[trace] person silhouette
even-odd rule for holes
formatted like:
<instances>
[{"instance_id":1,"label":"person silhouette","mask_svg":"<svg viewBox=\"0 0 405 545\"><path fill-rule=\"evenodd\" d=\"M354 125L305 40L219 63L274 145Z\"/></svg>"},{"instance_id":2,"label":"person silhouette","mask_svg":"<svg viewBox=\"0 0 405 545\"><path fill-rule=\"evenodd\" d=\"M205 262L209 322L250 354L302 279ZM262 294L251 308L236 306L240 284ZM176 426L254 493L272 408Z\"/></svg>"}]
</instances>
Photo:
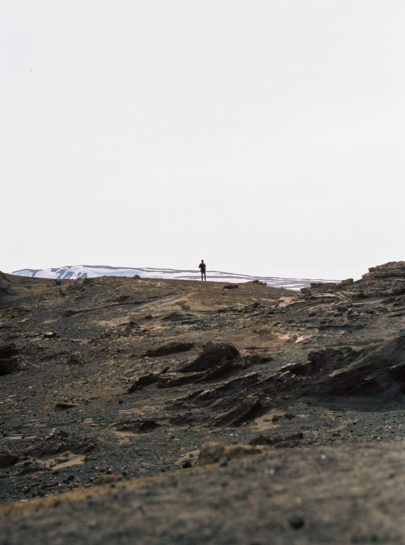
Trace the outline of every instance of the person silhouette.
<instances>
[{"instance_id":1,"label":"person silhouette","mask_svg":"<svg viewBox=\"0 0 405 545\"><path fill-rule=\"evenodd\" d=\"M203 259L202 258L200 265L199 263L199 267L201 272L201 281L206 281L206 265Z\"/></svg>"}]
</instances>

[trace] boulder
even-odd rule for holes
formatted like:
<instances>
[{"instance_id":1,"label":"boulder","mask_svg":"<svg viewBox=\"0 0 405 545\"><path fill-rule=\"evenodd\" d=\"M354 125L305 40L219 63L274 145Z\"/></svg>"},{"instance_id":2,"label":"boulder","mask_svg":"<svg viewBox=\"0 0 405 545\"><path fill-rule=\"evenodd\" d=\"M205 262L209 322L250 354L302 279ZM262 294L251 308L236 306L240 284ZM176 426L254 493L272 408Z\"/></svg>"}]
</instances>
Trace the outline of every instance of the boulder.
<instances>
[{"instance_id":1,"label":"boulder","mask_svg":"<svg viewBox=\"0 0 405 545\"><path fill-rule=\"evenodd\" d=\"M237 348L231 344L225 343L216 343L210 342L205 345L201 354L192 362L181 367L180 372L196 372L207 371L216 366L223 365L229 365L236 361L239 357L239 352Z\"/></svg>"}]
</instances>

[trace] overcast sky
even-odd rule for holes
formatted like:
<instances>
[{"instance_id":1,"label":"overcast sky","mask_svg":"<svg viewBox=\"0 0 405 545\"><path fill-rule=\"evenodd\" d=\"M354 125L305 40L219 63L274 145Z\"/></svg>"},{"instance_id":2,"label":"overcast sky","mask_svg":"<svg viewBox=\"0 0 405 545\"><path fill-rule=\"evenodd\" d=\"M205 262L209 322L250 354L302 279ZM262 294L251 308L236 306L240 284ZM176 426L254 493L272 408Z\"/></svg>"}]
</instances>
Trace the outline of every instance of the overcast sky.
<instances>
[{"instance_id":1,"label":"overcast sky","mask_svg":"<svg viewBox=\"0 0 405 545\"><path fill-rule=\"evenodd\" d=\"M1 235L0 269L7 272L26 267L36 268L79 264L195 268L203 257L211 269L265 275L338 279L361 276L369 267L405 257L405 1L396 0L1 0L1 114L2 162L0 231Z\"/></svg>"}]
</instances>

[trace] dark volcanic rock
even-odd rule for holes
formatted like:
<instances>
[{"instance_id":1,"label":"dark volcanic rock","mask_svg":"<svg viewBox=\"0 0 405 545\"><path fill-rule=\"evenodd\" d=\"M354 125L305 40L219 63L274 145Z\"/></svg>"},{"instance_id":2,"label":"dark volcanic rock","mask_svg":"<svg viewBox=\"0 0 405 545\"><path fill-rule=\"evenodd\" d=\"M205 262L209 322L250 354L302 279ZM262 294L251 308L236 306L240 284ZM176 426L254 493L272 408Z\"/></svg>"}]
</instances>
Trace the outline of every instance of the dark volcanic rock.
<instances>
[{"instance_id":1,"label":"dark volcanic rock","mask_svg":"<svg viewBox=\"0 0 405 545\"><path fill-rule=\"evenodd\" d=\"M77 407L77 404L76 404L69 402L60 401L55 403L55 408L61 410L65 410Z\"/></svg>"},{"instance_id":2,"label":"dark volcanic rock","mask_svg":"<svg viewBox=\"0 0 405 545\"><path fill-rule=\"evenodd\" d=\"M128 393L132 393L146 386L153 384L159 383L160 379L159 375L151 373L152 374L143 375L137 378L133 383L128 390Z\"/></svg>"},{"instance_id":3,"label":"dark volcanic rock","mask_svg":"<svg viewBox=\"0 0 405 545\"><path fill-rule=\"evenodd\" d=\"M189 313L173 312L165 317L164 320L166 321L183 324L194 324L200 321L199 320L195 315Z\"/></svg>"},{"instance_id":4,"label":"dark volcanic rock","mask_svg":"<svg viewBox=\"0 0 405 545\"><path fill-rule=\"evenodd\" d=\"M258 373L253 372L242 376L228 380L203 391L194 396L195 400L210 400L224 399L226 395L237 396L247 392L247 388L248 388L258 383L260 379Z\"/></svg>"},{"instance_id":5,"label":"dark volcanic rock","mask_svg":"<svg viewBox=\"0 0 405 545\"><path fill-rule=\"evenodd\" d=\"M28 453L32 455L43 456L57 453L68 449L68 443L67 439L70 434L62 430L52 429L38 445L30 449Z\"/></svg>"},{"instance_id":6,"label":"dark volcanic rock","mask_svg":"<svg viewBox=\"0 0 405 545\"><path fill-rule=\"evenodd\" d=\"M161 356L174 354L191 350L195 344L191 342L171 342L146 351L143 356L152 357L157 357Z\"/></svg>"},{"instance_id":7,"label":"dark volcanic rock","mask_svg":"<svg viewBox=\"0 0 405 545\"><path fill-rule=\"evenodd\" d=\"M80 366L84 364L85 363L84 359L81 355L80 353L71 353L67 358L66 363L70 365L76 365Z\"/></svg>"},{"instance_id":8,"label":"dark volcanic rock","mask_svg":"<svg viewBox=\"0 0 405 545\"><path fill-rule=\"evenodd\" d=\"M326 393L330 394L361 395L389 393L394 396L397 393L405 393L405 336L401 336L391 340L381 343L363 351L359 356L346 366L331 373L328 378L326 388Z\"/></svg>"},{"instance_id":9,"label":"dark volcanic rock","mask_svg":"<svg viewBox=\"0 0 405 545\"><path fill-rule=\"evenodd\" d=\"M179 372L189 372L208 371L214 366L230 364L236 361L239 357L239 352L235 346L227 343L215 343L209 342L204 346L203 351L197 359L192 362L181 367Z\"/></svg>"},{"instance_id":10,"label":"dark volcanic rock","mask_svg":"<svg viewBox=\"0 0 405 545\"><path fill-rule=\"evenodd\" d=\"M52 429L45 438L40 441L37 445L29 449L24 453L27 455L33 455L41 457L59 453L70 450L76 454L84 454L91 451L95 448L95 441L84 438L78 438L63 430Z\"/></svg>"},{"instance_id":11,"label":"dark volcanic rock","mask_svg":"<svg viewBox=\"0 0 405 545\"><path fill-rule=\"evenodd\" d=\"M285 436L273 436L275 437L261 435L251 440L250 443L252 445L266 445L273 446L277 448L292 448L299 445L304 437L303 432L297 433Z\"/></svg>"},{"instance_id":12,"label":"dark volcanic rock","mask_svg":"<svg viewBox=\"0 0 405 545\"><path fill-rule=\"evenodd\" d=\"M235 426L240 424L259 415L261 411L262 407L258 396L251 395L241 400L237 400L234 406L230 409L212 419L208 424L216 427Z\"/></svg>"},{"instance_id":13,"label":"dark volcanic rock","mask_svg":"<svg viewBox=\"0 0 405 545\"><path fill-rule=\"evenodd\" d=\"M0 375L10 374L18 369L18 362L17 358L18 352L16 345L14 343L5 344L0 346Z\"/></svg>"},{"instance_id":14,"label":"dark volcanic rock","mask_svg":"<svg viewBox=\"0 0 405 545\"><path fill-rule=\"evenodd\" d=\"M255 285L261 285L266 286L266 282L265 282L258 280L254 280L249 282L248 283L248 284Z\"/></svg>"},{"instance_id":15,"label":"dark volcanic rock","mask_svg":"<svg viewBox=\"0 0 405 545\"><path fill-rule=\"evenodd\" d=\"M308 357L309 363L303 366L302 367L305 372L301 374L311 374L340 368L342 365L346 365L352 361L357 357L358 352L349 347L345 347L338 349L330 348L320 351L308 353ZM292 372L296 374L300 374L300 368L299 364L291 369Z\"/></svg>"},{"instance_id":16,"label":"dark volcanic rock","mask_svg":"<svg viewBox=\"0 0 405 545\"><path fill-rule=\"evenodd\" d=\"M114 424L111 426L120 431L128 431L134 433L144 433L152 431L160 425L153 419L137 419L135 420L124 420Z\"/></svg>"},{"instance_id":17,"label":"dark volcanic rock","mask_svg":"<svg viewBox=\"0 0 405 545\"><path fill-rule=\"evenodd\" d=\"M265 381L269 386L264 390L275 395L287 391L291 396L308 395L317 397L321 399L333 396L367 396L374 394L384 399L388 397L392 399L405 393L405 336L400 336L388 341L377 343L357 352L349 348L344 350L328 349L324 351L309 354L310 363L306 364L287 365Z\"/></svg>"},{"instance_id":18,"label":"dark volcanic rock","mask_svg":"<svg viewBox=\"0 0 405 545\"><path fill-rule=\"evenodd\" d=\"M3 452L5 451L1 452L0 453L0 468L10 467L18 462L18 456L13 454L9 452Z\"/></svg>"},{"instance_id":19,"label":"dark volcanic rock","mask_svg":"<svg viewBox=\"0 0 405 545\"><path fill-rule=\"evenodd\" d=\"M305 521L301 516L294 515L289 518L288 521L291 527L296 530L300 529L304 527Z\"/></svg>"}]
</instances>

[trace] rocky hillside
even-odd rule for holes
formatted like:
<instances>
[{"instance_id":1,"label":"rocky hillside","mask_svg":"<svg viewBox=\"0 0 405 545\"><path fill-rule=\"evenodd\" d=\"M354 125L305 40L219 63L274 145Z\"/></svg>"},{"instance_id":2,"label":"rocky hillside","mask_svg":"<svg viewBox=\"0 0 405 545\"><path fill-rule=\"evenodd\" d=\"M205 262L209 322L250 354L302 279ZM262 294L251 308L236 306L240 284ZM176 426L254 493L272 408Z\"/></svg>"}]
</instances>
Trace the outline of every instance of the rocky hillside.
<instances>
[{"instance_id":1,"label":"rocky hillside","mask_svg":"<svg viewBox=\"0 0 405 545\"><path fill-rule=\"evenodd\" d=\"M371 269L360 280L331 284L315 283L300 292L271 288L254 281L241 284L134 278L39 279L0 274L0 522L0 544L41 543L182 543L257 544L274 543L404 543L405 531L403 502L405 461L405 262L395 262Z\"/></svg>"}]
</instances>

